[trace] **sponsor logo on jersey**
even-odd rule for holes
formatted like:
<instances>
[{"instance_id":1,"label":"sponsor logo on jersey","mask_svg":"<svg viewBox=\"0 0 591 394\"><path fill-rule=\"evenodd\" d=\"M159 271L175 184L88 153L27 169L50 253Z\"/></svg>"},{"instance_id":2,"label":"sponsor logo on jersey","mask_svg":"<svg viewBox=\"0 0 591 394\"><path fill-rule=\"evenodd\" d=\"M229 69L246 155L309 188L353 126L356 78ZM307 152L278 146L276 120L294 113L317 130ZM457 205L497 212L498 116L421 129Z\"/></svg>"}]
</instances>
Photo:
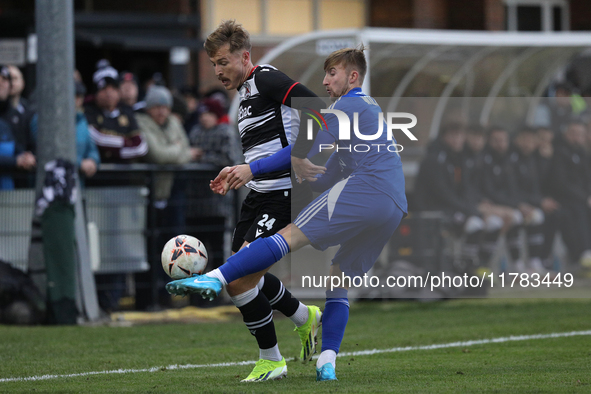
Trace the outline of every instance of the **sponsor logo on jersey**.
<instances>
[{"instance_id":1,"label":"sponsor logo on jersey","mask_svg":"<svg viewBox=\"0 0 591 394\"><path fill-rule=\"evenodd\" d=\"M239 121L247 117L252 115L252 110L251 112L252 106L247 106L249 107L241 107L239 108L238 121Z\"/></svg>"}]
</instances>

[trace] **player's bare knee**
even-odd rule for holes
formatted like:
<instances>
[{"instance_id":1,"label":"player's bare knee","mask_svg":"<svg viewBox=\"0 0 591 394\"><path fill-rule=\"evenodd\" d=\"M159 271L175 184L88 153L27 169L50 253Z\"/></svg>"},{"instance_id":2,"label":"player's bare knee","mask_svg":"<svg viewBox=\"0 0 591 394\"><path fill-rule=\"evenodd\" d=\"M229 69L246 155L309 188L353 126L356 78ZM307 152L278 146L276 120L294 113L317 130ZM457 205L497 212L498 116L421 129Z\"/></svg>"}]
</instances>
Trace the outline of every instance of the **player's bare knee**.
<instances>
[{"instance_id":1,"label":"player's bare knee","mask_svg":"<svg viewBox=\"0 0 591 394\"><path fill-rule=\"evenodd\" d=\"M245 281L243 277L238 279L233 281L227 284L226 289L228 293L231 297L241 294L249 290L255 286L251 286L249 287L248 281Z\"/></svg>"},{"instance_id":2,"label":"player's bare knee","mask_svg":"<svg viewBox=\"0 0 591 394\"><path fill-rule=\"evenodd\" d=\"M230 283L226 286L227 293L232 297L243 293L247 291L252 289L257 286L261 278L267 270L265 270L258 273L248 275L244 277L235 280Z\"/></svg>"}]
</instances>

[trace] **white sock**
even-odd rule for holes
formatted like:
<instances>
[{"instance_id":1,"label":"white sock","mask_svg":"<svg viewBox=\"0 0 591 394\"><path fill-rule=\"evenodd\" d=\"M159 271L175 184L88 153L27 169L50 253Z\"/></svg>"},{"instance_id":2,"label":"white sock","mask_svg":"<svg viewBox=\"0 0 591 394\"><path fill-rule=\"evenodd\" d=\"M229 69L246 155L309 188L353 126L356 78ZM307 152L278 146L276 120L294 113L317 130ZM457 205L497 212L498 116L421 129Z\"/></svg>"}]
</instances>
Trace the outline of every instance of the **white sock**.
<instances>
[{"instance_id":1,"label":"white sock","mask_svg":"<svg viewBox=\"0 0 591 394\"><path fill-rule=\"evenodd\" d=\"M327 363L331 363L334 369L335 367L336 369L336 352L332 350L324 350L326 351L322 351L317 361L317 368L321 367Z\"/></svg>"},{"instance_id":2,"label":"white sock","mask_svg":"<svg viewBox=\"0 0 591 394\"><path fill-rule=\"evenodd\" d=\"M259 349L260 359L264 359L272 361L281 361L283 358L279 350L278 345L277 343L274 347L267 349Z\"/></svg>"},{"instance_id":3,"label":"white sock","mask_svg":"<svg viewBox=\"0 0 591 394\"><path fill-rule=\"evenodd\" d=\"M262 290L263 286L264 286L265 278L266 277L262 276L257 285L257 287L260 289L258 290Z\"/></svg>"},{"instance_id":4,"label":"white sock","mask_svg":"<svg viewBox=\"0 0 591 394\"><path fill-rule=\"evenodd\" d=\"M256 298L256 297L259 293L259 291L258 287L254 287L253 289L248 290L245 292L231 297L231 299L235 306L239 308L247 304Z\"/></svg>"},{"instance_id":5,"label":"white sock","mask_svg":"<svg viewBox=\"0 0 591 394\"><path fill-rule=\"evenodd\" d=\"M300 302L298 308L295 313L291 316L289 317L292 321L297 327L300 327L306 323L309 317L309 313L308 308L307 306Z\"/></svg>"},{"instance_id":6,"label":"white sock","mask_svg":"<svg viewBox=\"0 0 591 394\"><path fill-rule=\"evenodd\" d=\"M219 269L215 269L211 271L205 274L205 275L210 277L219 279L225 287L227 284L227 283L224 277Z\"/></svg>"}]
</instances>

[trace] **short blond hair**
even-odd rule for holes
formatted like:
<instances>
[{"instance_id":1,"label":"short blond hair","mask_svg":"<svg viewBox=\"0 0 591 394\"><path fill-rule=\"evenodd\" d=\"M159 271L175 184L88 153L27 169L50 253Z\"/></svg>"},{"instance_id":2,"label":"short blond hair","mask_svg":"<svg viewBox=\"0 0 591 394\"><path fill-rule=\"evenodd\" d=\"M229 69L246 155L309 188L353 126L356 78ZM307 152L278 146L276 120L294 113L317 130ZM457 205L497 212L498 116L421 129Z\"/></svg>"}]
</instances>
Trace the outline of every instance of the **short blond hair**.
<instances>
[{"instance_id":1,"label":"short blond hair","mask_svg":"<svg viewBox=\"0 0 591 394\"><path fill-rule=\"evenodd\" d=\"M345 48L332 52L326 59L324 63L324 72L328 71L329 69L338 65L341 65L349 72L354 69L359 73L359 80L362 84L367 71L367 62L364 53L365 47L362 43L358 48Z\"/></svg>"},{"instance_id":2,"label":"short blond hair","mask_svg":"<svg viewBox=\"0 0 591 394\"><path fill-rule=\"evenodd\" d=\"M244 29L242 25L233 20L225 20L219 25L217 29L208 36L204 44L204 49L209 57L213 57L224 44L229 44L231 53L243 49L250 52L252 47L248 31Z\"/></svg>"}]
</instances>

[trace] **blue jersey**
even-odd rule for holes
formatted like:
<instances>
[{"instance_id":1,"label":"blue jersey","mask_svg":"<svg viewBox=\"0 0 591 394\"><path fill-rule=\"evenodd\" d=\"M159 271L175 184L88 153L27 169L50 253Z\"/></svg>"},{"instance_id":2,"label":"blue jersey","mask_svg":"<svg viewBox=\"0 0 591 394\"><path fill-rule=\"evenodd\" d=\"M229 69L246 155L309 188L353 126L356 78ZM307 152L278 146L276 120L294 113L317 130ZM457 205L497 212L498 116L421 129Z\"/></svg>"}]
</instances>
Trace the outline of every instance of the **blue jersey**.
<instances>
[{"instance_id":1,"label":"blue jersey","mask_svg":"<svg viewBox=\"0 0 591 394\"><path fill-rule=\"evenodd\" d=\"M328 108L342 111L348 116L350 125L350 140L339 140L339 123L337 115L329 113L323 115L326 122L327 132L336 140L337 148L334 154L337 155L343 174L357 177L373 188L389 196L403 212L407 213L407 202L405 194L405 183L400 156L396 151L396 140L387 140L386 125L382 119L382 134L370 140L364 140L358 137L355 132L355 113L358 113L358 132L364 136L372 136L377 133L379 126L379 115L382 111L377 102L372 98L362 92L360 88L354 88L335 102Z\"/></svg>"}]
</instances>

